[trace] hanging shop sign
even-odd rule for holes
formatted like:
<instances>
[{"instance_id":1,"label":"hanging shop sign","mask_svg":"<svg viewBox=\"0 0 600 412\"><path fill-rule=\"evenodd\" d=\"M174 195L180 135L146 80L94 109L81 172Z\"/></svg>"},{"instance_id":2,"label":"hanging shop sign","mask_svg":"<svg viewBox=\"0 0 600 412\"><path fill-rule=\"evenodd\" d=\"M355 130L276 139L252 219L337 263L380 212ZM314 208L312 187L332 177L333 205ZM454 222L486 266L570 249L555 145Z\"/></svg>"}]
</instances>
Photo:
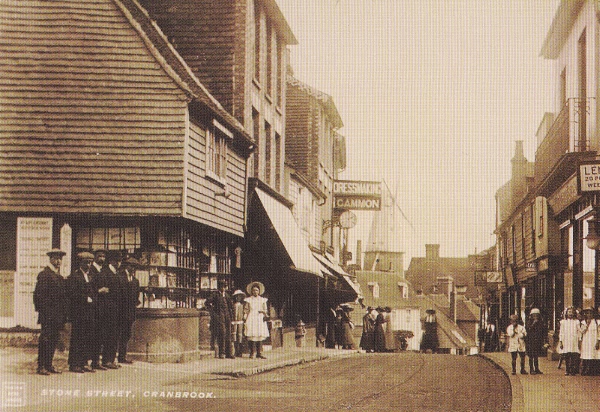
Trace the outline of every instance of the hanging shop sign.
<instances>
[{"instance_id":1,"label":"hanging shop sign","mask_svg":"<svg viewBox=\"0 0 600 412\"><path fill-rule=\"evenodd\" d=\"M578 180L578 187L579 193L592 192L596 192L600 191L600 161L595 161L593 162L584 162L580 163L579 167Z\"/></svg>"},{"instance_id":2,"label":"hanging shop sign","mask_svg":"<svg viewBox=\"0 0 600 412\"><path fill-rule=\"evenodd\" d=\"M381 210L382 192L382 183L374 181L359 181L339 180L334 182L333 186L334 204L334 208L338 209L355 210L371 210L376 211Z\"/></svg>"}]
</instances>

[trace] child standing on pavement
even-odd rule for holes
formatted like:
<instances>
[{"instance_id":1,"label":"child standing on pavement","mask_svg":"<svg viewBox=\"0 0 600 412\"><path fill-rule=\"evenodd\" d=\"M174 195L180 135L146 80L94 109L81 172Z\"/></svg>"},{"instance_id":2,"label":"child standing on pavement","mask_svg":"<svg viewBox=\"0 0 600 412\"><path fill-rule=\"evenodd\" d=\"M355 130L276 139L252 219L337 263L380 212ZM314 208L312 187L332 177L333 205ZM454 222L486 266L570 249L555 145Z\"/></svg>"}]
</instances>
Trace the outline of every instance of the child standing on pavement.
<instances>
[{"instance_id":1,"label":"child standing on pavement","mask_svg":"<svg viewBox=\"0 0 600 412\"><path fill-rule=\"evenodd\" d=\"M581 354L582 366L581 375L593 375L593 362L596 357L597 350L600 349L600 331L598 327L598 321L594 317L594 310L592 307L584 309L583 313L584 319L580 322L581 344Z\"/></svg>"},{"instance_id":2,"label":"child standing on pavement","mask_svg":"<svg viewBox=\"0 0 600 412\"><path fill-rule=\"evenodd\" d=\"M579 347L580 331L579 322L576 318L575 308L571 306L566 309L564 317L560 322L559 343L559 347L565 359L566 365L566 376L573 376L577 374L579 370Z\"/></svg>"},{"instance_id":3,"label":"child standing on pavement","mask_svg":"<svg viewBox=\"0 0 600 412\"><path fill-rule=\"evenodd\" d=\"M507 328L507 334L509 339L508 344L508 351L511 355L512 361L512 374L516 375L516 364L517 356L520 356L520 367L521 365L520 374L527 374L525 367L525 343L524 339L527 334L523 325L519 324L519 317L514 314L510 316L510 324Z\"/></svg>"}]
</instances>

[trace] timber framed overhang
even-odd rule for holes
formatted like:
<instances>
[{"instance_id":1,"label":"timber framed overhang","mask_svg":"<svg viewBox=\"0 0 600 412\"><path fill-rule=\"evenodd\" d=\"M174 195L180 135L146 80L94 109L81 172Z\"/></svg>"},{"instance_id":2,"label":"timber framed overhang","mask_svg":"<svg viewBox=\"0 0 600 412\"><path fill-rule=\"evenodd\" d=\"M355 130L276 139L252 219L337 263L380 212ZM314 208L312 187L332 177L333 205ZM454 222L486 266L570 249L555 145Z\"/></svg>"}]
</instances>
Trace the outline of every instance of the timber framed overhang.
<instances>
[{"instance_id":1,"label":"timber framed overhang","mask_svg":"<svg viewBox=\"0 0 600 412\"><path fill-rule=\"evenodd\" d=\"M234 132L234 140L236 145L244 148L248 155L255 147L254 140L239 121L223 108L221 104L214 98L196 76L183 58L175 49L169 40L149 14L136 0L113 0L130 19L140 34L146 38L149 49L155 53L159 59L169 66L176 75L182 88L186 91L193 105L201 105L212 112L218 121L231 126Z\"/></svg>"}]
</instances>

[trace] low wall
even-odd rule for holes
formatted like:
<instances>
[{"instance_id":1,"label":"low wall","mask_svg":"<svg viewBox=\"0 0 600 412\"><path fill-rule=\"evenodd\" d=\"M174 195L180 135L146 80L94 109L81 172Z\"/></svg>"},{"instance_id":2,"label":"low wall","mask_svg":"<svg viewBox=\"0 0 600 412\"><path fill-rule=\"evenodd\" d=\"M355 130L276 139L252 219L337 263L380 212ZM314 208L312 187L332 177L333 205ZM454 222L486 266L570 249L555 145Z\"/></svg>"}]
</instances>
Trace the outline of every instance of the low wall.
<instances>
[{"instance_id":1,"label":"low wall","mask_svg":"<svg viewBox=\"0 0 600 412\"><path fill-rule=\"evenodd\" d=\"M178 308L170 309L138 308L136 315L136 320L133 326L132 336L128 346L128 355L135 359L158 363L171 362L185 362L197 358L200 352L198 348L199 342L199 328L200 318L198 309Z\"/></svg>"}]
</instances>

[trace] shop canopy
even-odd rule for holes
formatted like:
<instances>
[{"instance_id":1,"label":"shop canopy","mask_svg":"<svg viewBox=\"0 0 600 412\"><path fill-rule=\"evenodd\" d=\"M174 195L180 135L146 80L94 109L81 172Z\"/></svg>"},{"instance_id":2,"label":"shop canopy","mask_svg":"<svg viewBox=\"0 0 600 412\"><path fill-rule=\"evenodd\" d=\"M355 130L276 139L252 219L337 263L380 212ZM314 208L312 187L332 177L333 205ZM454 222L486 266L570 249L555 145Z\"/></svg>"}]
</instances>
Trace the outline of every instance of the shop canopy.
<instances>
[{"instance_id":1,"label":"shop canopy","mask_svg":"<svg viewBox=\"0 0 600 412\"><path fill-rule=\"evenodd\" d=\"M340 266L335 262L335 258L329 254L321 255L317 253L313 253L313 255L321 264L327 272L332 273L335 277L343 279L348 286L356 293L357 297L361 297L362 293L360 287L358 283L353 282L349 274Z\"/></svg>"},{"instance_id":2,"label":"shop canopy","mask_svg":"<svg viewBox=\"0 0 600 412\"><path fill-rule=\"evenodd\" d=\"M276 232L292 263L292 269L313 274L322 277L321 266L318 261L314 258L304 235L295 220L290 209L275 199L259 188L255 188L256 192L268 216L270 221Z\"/></svg>"}]
</instances>

